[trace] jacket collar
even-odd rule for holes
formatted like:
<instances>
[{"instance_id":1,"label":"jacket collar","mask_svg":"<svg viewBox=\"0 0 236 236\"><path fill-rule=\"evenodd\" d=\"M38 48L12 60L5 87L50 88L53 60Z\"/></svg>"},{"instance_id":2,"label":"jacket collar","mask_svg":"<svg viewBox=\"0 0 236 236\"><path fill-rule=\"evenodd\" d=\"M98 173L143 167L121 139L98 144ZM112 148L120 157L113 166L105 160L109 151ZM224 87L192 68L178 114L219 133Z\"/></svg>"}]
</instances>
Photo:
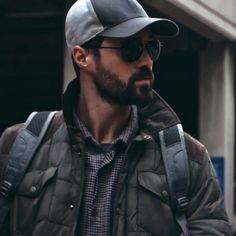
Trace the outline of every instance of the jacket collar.
<instances>
[{"instance_id":1,"label":"jacket collar","mask_svg":"<svg viewBox=\"0 0 236 236\"><path fill-rule=\"evenodd\" d=\"M180 121L176 114L158 93L153 90L153 98L151 102L143 106L138 106L139 118L139 126L142 131L146 131L150 133L156 137L156 133L163 129L167 128L176 124L180 123ZM80 83L78 77L77 79L72 80L68 86L63 96L63 100L62 102L64 118L67 125L70 129L76 129L75 122L73 116L73 110L77 102L80 91Z\"/></svg>"},{"instance_id":2,"label":"jacket collar","mask_svg":"<svg viewBox=\"0 0 236 236\"><path fill-rule=\"evenodd\" d=\"M148 130L151 134L156 135L157 131L158 133L159 131L177 124L181 122L180 121L178 117L174 111L172 109L165 101L157 92L153 90L153 97L152 101L147 104L143 106L139 106L139 111L140 127L141 129Z\"/></svg>"}]
</instances>

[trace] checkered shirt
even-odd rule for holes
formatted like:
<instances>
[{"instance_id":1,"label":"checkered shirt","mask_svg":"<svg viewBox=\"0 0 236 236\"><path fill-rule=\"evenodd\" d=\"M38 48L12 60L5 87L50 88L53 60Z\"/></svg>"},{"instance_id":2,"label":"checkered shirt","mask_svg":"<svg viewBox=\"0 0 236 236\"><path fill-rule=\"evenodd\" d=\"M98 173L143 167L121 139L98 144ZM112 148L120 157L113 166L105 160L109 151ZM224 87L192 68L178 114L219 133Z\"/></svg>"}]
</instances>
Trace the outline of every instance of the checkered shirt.
<instances>
[{"instance_id":1,"label":"checkered shirt","mask_svg":"<svg viewBox=\"0 0 236 236\"><path fill-rule=\"evenodd\" d=\"M77 126L84 136L86 148L85 155L85 185L78 226L78 236L110 236L112 231L113 211L114 202L117 184L118 183L119 175L125 159L125 152L128 142L134 137L138 130L138 114L136 106L133 106L129 122L120 135L112 144L102 145L98 143L77 116L75 118Z\"/></svg>"}]
</instances>

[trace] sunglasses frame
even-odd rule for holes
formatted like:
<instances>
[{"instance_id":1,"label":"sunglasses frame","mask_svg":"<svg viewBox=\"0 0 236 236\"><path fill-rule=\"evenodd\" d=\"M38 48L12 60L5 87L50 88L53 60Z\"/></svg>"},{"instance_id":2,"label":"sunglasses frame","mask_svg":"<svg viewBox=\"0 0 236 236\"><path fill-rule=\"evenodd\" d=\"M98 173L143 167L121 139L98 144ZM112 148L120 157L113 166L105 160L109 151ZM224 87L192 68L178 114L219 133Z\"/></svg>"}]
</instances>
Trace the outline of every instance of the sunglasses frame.
<instances>
[{"instance_id":1,"label":"sunglasses frame","mask_svg":"<svg viewBox=\"0 0 236 236\"><path fill-rule=\"evenodd\" d=\"M153 61L157 61L161 53L162 44L160 40L147 40L133 39L129 39L121 42L121 46L119 47L100 46L88 46L85 48L98 49L110 49L121 50L122 59L127 62L134 62L139 60L143 54L144 50L145 47L148 53L148 54ZM127 58L126 54L125 53L127 52L125 48L126 45L127 47L127 43L131 43L131 45L135 43L136 42L139 47L140 45L140 51L136 56L131 59ZM154 56L151 52L151 50L150 46L147 45L153 43L154 43L157 45L158 51L157 55Z\"/></svg>"}]
</instances>

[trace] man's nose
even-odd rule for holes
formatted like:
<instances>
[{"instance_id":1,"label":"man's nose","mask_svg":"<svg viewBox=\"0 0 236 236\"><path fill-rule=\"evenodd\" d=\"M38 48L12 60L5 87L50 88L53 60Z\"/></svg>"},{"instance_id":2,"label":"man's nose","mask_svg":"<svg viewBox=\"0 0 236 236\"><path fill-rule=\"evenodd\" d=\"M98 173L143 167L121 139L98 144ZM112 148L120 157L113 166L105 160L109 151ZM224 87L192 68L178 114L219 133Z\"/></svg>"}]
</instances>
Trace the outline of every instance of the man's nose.
<instances>
[{"instance_id":1,"label":"man's nose","mask_svg":"<svg viewBox=\"0 0 236 236\"><path fill-rule=\"evenodd\" d=\"M153 61L150 56L146 48L144 48L143 52L138 62L138 67L143 67L152 68L153 64Z\"/></svg>"}]
</instances>

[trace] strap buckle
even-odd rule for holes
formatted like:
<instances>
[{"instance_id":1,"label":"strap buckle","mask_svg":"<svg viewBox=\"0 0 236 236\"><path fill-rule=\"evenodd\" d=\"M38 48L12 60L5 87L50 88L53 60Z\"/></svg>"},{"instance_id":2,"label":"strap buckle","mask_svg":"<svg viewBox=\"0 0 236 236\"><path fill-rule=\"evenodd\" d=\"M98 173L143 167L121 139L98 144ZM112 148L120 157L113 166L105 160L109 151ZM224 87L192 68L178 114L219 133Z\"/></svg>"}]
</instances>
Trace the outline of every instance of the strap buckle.
<instances>
[{"instance_id":1,"label":"strap buckle","mask_svg":"<svg viewBox=\"0 0 236 236\"><path fill-rule=\"evenodd\" d=\"M186 211L187 207L189 202L186 196L182 197L180 197L177 199L178 205L178 209L182 211Z\"/></svg>"},{"instance_id":2,"label":"strap buckle","mask_svg":"<svg viewBox=\"0 0 236 236\"><path fill-rule=\"evenodd\" d=\"M5 180L4 180L0 187L0 192L1 196L6 197L4 198L9 198L11 190L12 184L9 182Z\"/></svg>"}]
</instances>

